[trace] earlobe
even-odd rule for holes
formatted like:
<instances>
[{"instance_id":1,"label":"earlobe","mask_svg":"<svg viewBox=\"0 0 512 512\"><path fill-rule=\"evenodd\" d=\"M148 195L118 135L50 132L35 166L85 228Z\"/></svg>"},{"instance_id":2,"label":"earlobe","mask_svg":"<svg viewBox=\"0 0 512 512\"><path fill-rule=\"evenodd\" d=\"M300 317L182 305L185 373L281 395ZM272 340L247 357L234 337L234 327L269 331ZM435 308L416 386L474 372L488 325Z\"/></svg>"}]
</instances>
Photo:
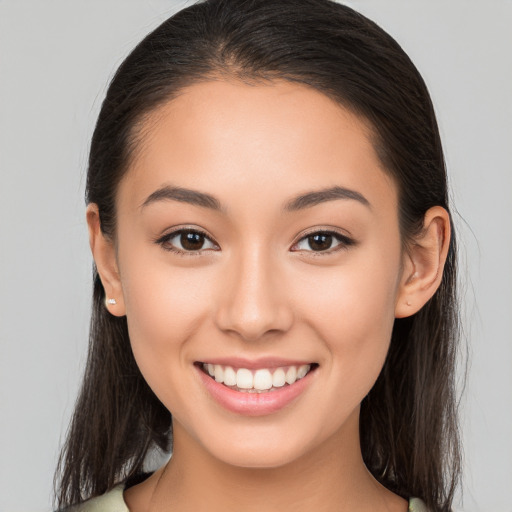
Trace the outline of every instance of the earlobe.
<instances>
[{"instance_id":1,"label":"earlobe","mask_svg":"<svg viewBox=\"0 0 512 512\"><path fill-rule=\"evenodd\" d=\"M101 229L99 211L96 204L92 203L87 206L86 214L89 236L89 241L96 267L105 291L105 306L112 315L117 316L125 316L125 308L120 277L117 262L115 248L113 241L104 235Z\"/></svg>"},{"instance_id":2,"label":"earlobe","mask_svg":"<svg viewBox=\"0 0 512 512\"><path fill-rule=\"evenodd\" d=\"M401 318L411 316L419 311L435 293L441 283L444 267L448 253L451 234L449 213L439 205L429 209L425 214L423 231L410 243L404 258L403 273L395 308L395 318Z\"/></svg>"}]
</instances>

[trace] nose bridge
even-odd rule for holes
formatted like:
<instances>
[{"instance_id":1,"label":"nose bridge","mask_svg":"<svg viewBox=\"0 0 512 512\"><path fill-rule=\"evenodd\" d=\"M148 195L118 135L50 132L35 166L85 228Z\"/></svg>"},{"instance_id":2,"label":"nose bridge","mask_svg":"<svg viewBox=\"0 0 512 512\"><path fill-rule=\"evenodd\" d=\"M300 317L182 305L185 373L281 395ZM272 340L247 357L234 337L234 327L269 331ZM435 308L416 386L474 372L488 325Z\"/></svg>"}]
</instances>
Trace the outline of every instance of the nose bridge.
<instances>
[{"instance_id":1,"label":"nose bridge","mask_svg":"<svg viewBox=\"0 0 512 512\"><path fill-rule=\"evenodd\" d=\"M256 340L264 336L267 331L286 331L290 327L292 320L292 311L286 297L286 291L283 287L275 254L267 244L253 243L244 247L240 246L233 254L226 266L223 276L224 287L220 290L217 311L217 324L223 331L235 331L246 340Z\"/></svg>"}]
</instances>

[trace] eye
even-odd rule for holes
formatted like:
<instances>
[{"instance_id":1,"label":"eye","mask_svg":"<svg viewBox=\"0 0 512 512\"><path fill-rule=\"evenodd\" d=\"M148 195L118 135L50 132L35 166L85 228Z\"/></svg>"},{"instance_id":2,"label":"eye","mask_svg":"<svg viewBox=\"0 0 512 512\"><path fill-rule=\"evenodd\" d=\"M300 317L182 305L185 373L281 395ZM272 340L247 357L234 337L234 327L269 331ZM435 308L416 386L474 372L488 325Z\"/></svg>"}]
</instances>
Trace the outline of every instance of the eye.
<instances>
[{"instance_id":1,"label":"eye","mask_svg":"<svg viewBox=\"0 0 512 512\"><path fill-rule=\"evenodd\" d=\"M218 247L206 234L201 231L190 229L180 229L167 234L157 240L156 243L160 245L166 250L177 253L181 255L196 255L205 250L219 249Z\"/></svg>"},{"instance_id":2,"label":"eye","mask_svg":"<svg viewBox=\"0 0 512 512\"><path fill-rule=\"evenodd\" d=\"M342 234L332 231L318 231L309 234L303 238L296 244L292 247L298 247L294 250L304 250L309 252L322 253L327 253L329 254L348 247L355 244L354 240Z\"/></svg>"}]
</instances>

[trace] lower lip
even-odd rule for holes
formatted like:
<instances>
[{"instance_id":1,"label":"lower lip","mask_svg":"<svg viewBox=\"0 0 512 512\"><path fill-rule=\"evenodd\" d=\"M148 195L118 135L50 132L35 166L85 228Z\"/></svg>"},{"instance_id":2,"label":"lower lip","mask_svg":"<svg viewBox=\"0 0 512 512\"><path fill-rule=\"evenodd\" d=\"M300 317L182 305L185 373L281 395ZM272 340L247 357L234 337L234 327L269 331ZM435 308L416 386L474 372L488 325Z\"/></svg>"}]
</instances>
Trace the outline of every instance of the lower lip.
<instances>
[{"instance_id":1,"label":"lower lip","mask_svg":"<svg viewBox=\"0 0 512 512\"><path fill-rule=\"evenodd\" d=\"M235 413L250 416L258 416L267 415L279 411L288 405L302 394L311 382L317 368L311 371L304 377L290 385L286 385L276 391L256 393L240 392L227 387L211 378L196 365L195 366L197 371L202 382L212 397L222 406L226 409Z\"/></svg>"}]
</instances>

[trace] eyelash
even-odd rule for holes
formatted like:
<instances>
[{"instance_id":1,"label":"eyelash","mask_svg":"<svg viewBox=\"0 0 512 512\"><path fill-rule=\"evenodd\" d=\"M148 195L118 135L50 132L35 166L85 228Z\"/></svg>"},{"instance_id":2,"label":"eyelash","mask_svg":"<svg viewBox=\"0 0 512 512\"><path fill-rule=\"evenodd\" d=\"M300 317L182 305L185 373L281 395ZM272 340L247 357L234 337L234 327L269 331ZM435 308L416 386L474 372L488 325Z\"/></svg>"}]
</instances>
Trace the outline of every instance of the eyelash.
<instances>
[{"instance_id":1,"label":"eyelash","mask_svg":"<svg viewBox=\"0 0 512 512\"><path fill-rule=\"evenodd\" d=\"M194 256L200 256L204 250L191 251L181 250L170 244L170 240L184 233L189 233L202 235L213 244L218 247L218 245L204 232L197 229L187 228L173 231L155 240L155 243L161 246L165 250L185 257ZM328 255L347 248L356 244L356 241L338 232L329 230L318 230L316 231L312 231L304 235L294 246L307 239L315 235L326 235L331 236L339 242L340 242L334 249L330 249L323 251L305 251L312 253L311 255L315 257Z\"/></svg>"}]
</instances>

